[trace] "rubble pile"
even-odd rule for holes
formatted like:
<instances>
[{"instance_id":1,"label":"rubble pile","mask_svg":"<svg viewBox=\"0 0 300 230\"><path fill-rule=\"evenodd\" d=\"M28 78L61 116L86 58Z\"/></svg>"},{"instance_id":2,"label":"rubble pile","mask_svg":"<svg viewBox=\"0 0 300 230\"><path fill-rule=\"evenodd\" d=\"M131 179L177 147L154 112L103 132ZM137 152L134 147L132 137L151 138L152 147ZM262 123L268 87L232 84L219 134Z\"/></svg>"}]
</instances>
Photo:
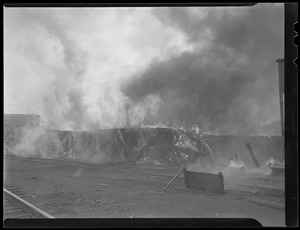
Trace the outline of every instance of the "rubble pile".
<instances>
[{"instance_id":1,"label":"rubble pile","mask_svg":"<svg viewBox=\"0 0 300 230\"><path fill-rule=\"evenodd\" d=\"M201 132L197 129L188 130L165 127L151 127L112 129L107 129L79 132L59 130L45 130L35 138L28 138L33 132L24 132L24 128L5 123L4 136L5 154L17 154L17 151L28 152L27 156L32 156L50 158L65 158L96 163L111 162L129 162L134 164L173 165L185 165L195 162L196 157L199 152L199 142L203 141ZM232 159L232 155L238 155L240 161L247 165L254 164L245 147L245 142L250 142L255 152L259 162L265 163L272 157L279 159L283 157L282 148L282 139L278 136L244 136L214 135L207 135L205 142L211 149L215 160L219 162L226 162L227 167L231 162L232 167L244 167L244 165L237 165ZM28 144L28 140L30 140L30 146L34 146L34 148L25 148Z\"/></svg>"}]
</instances>

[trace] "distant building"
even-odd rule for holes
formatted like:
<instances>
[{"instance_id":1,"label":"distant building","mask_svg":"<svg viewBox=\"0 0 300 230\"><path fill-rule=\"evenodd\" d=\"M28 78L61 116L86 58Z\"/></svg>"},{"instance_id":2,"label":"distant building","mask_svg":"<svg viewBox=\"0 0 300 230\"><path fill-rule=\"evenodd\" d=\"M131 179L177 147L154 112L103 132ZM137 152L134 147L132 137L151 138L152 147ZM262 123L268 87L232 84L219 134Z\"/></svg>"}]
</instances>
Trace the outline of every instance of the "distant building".
<instances>
[{"instance_id":1,"label":"distant building","mask_svg":"<svg viewBox=\"0 0 300 230\"><path fill-rule=\"evenodd\" d=\"M4 114L4 126L8 126L23 127L32 127L39 126L40 124L40 115L34 114Z\"/></svg>"},{"instance_id":2,"label":"distant building","mask_svg":"<svg viewBox=\"0 0 300 230\"><path fill-rule=\"evenodd\" d=\"M24 128L27 128L36 127L40 125L40 115L32 114L4 114L4 154L12 154L17 144L21 142L23 136Z\"/></svg>"}]
</instances>

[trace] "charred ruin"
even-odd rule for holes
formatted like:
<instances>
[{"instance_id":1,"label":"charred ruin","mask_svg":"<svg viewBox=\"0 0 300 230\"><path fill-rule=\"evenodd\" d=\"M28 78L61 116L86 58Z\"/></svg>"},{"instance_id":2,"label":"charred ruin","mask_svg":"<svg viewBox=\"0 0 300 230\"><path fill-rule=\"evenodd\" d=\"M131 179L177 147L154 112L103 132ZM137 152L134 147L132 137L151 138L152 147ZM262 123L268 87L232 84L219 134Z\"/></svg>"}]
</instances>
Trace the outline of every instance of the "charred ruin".
<instances>
[{"instance_id":1,"label":"charred ruin","mask_svg":"<svg viewBox=\"0 0 300 230\"><path fill-rule=\"evenodd\" d=\"M32 147L29 155L33 156L49 158L63 158L87 161L90 160L100 163L107 162L123 162L127 161L138 163L158 164L170 166L177 166L194 163L198 151L197 148L197 143L201 140L194 137L195 130L189 130L154 127L150 128L110 129L79 132L57 130L43 130L38 137L34 139L30 139ZM238 155L239 159L250 167L255 165L245 146L246 141L251 143L257 154L258 161L267 164L271 158L275 159L279 162L284 156L282 150L282 138L279 136L244 136L222 135L207 135L207 143L213 151L214 157L218 162L229 162L234 155ZM28 130L36 131L38 126L17 125L17 127L8 123L4 127L5 154L11 154L22 155L26 156L26 135L32 135ZM13 119L23 119L23 115L14 115Z\"/></svg>"}]
</instances>

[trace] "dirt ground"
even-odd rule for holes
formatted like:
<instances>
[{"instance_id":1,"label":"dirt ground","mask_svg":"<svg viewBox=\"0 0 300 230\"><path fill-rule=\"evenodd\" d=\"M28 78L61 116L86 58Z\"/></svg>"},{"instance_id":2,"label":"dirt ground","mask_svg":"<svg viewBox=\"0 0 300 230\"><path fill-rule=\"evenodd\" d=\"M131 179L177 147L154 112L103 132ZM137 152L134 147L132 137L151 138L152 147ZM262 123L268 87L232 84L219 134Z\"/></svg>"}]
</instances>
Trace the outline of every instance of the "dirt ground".
<instances>
[{"instance_id":1,"label":"dirt ground","mask_svg":"<svg viewBox=\"0 0 300 230\"><path fill-rule=\"evenodd\" d=\"M56 218L128 218L148 217L179 218L190 217L199 218L230 217L253 218L257 220L264 226L285 226L285 209L267 207L252 201L268 203L280 207L284 207L284 197L259 194L234 190L227 190L225 185L226 194L209 194L205 196L198 192L192 191L185 188L182 174L164 193L163 189L179 169L174 168L169 170L151 169L144 166L133 166L107 165L97 168L74 167L8 159L4 159L4 183L14 187L24 193L31 196L25 199Z\"/></svg>"}]
</instances>

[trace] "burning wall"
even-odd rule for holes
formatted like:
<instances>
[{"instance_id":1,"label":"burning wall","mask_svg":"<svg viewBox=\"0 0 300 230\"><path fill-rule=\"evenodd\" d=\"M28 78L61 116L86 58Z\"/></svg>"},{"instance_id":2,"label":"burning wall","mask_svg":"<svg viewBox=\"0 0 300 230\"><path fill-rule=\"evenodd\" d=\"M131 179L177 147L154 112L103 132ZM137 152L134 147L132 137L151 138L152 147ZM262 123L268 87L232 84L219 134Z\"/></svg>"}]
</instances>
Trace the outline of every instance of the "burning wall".
<instances>
[{"instance_id":1,"label":"burning wall","mask_svg":"<svg viewBox=\"0 0 300 230\"><path fill-rule=\"evenodd\" d=\"M97 163L106 162L116 162L129 161L137 163L151 163L171 165L179 165L194 162L198 150L196 140L193 136L194 130L189 130L155 127L150 127L121 129L107 129L79 132L56 130L45 130L40 127L33 127L29 129L19 129L19 134L9 133L10 129L5 125L5 147L15 154L25 156L34 156L50 158L65 158ZM244 136L208 135L206 141L212 150L215 160L222 163L228 163L233 156L238 156L239 159L247 165L253 165L252 160L245 146L246 141L251 144L258 160L262 165L272 157L277 160L283 159L282 146L282 139L278 136Z\"/></svg>"}]
</instances>

